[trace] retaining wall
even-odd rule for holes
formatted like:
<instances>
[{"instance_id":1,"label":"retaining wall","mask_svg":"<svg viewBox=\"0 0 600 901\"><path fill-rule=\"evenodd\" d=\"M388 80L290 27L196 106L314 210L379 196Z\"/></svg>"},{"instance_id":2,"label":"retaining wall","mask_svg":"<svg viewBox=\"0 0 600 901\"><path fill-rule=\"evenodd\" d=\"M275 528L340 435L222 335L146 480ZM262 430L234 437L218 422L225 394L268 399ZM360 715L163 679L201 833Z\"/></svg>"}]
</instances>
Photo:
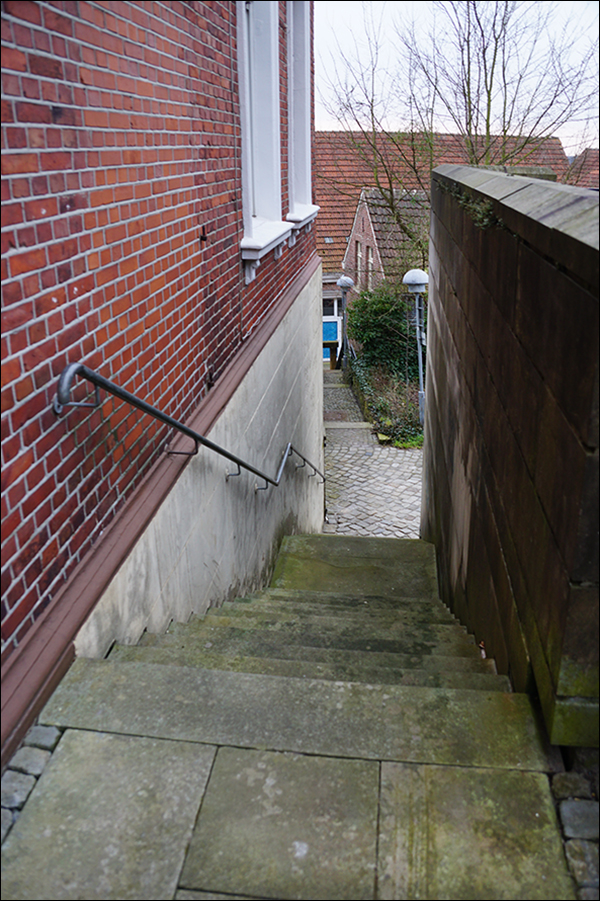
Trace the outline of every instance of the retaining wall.
<instances>
[{"instance_id":1,"label":"retaining wall","mask_svg":"<svg viewBox=\"0 0 600 901\"><path fill-rule=\"evenodd\" d=\"M442 594L445 600L497 660L500 671L510 673L516 690L537 690L548 730L554 744L598 745L598 192L464 167L442 166L433 172L422 537L436 543Z\"/></svg>"}]
</instances>

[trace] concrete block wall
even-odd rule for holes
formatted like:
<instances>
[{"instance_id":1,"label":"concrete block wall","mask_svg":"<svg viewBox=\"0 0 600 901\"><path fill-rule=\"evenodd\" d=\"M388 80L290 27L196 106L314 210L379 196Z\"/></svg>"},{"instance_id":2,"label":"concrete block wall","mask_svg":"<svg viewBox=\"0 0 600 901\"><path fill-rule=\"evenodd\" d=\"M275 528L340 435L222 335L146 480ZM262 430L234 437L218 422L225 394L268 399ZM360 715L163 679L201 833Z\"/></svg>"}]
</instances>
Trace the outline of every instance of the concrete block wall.
<instances>
[{"instance_id":1,"label":"concrete block wall","mask_svg":"<svg viewBox=\"0 0 600 901\"><path fill-rule=\"evenodd\" d=\"M548 730L554 744L598 745L598 192L464 167L443 166L433 172L422 537L436 543L443 598L486 645L502 671L510 674L516 689L538 692Z\"/></svg>"},{"instance_id":2,"label":"concrete block wall","mask_svg":"<svg viewBox=\"0 0 600 901\"><path fill-rule=\"evenodd\" d=\"M176 418L186 421L207 397L231 361L251 337L294 276L314 253L314 233L305 228L277 260L273 252L263 258L255 280L245 285L239 248L242 236L240 115L237 77L236 4L228 2L3 2L2 6L2 457L2 660L13 653L156 463L169 435L165 428L126 406L106 397L94 413L79 409L58 420L50 410L59 374L67 363L80 361ZM282 157L287 155L286 2L280 2ZM282 165L282 216L287 213L287 172ZM85 399L86 385L78 385L75 400Z\"/></svg>"}]
</instances>

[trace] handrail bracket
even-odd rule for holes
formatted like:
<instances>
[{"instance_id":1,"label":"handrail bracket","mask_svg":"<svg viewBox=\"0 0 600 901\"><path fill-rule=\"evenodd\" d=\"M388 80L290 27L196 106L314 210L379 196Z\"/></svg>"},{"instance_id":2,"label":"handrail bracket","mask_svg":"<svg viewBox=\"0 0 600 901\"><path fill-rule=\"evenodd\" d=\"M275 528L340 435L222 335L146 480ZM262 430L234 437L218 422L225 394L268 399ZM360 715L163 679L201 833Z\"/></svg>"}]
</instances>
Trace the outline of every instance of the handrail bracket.
<instances>
[{"instance_id":1,"label":"handrail bracket","mask_svg":"<svg viewBox=\"0 0 600 901\"><path fill-rule=\"evenodd\" d=\"M193 439L195 444L195 449L192 451L176 451L171 449L169 444L166 444L164 449L166 454L170 456L176 455L191 456L197 455L199 451L199 442L197 439Z\"/></svg>"}]
</instances>

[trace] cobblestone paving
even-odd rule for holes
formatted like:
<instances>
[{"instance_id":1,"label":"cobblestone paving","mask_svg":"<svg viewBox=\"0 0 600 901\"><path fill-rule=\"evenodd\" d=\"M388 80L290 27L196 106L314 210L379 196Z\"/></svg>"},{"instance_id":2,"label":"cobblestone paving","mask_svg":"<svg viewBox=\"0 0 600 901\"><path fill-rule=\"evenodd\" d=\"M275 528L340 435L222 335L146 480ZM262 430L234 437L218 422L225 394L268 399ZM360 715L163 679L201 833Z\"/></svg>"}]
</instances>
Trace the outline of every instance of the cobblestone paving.
<instances>
[{"instance_id":1,"label":"cobblestone paving","mask_svg":"<svg viewBox=\"0 0 600 901\"><path fill-rule=\"evenodd\" d=\"M326 436L325 457L327 518L323 528L324 532L350 535L413 538L419 538L421 497L422 449L402 450L379 445L369 426L365 423L358 404L350 388L343 384L340 372L324 371L324 415Z\"/></svg>"}]
</instances>

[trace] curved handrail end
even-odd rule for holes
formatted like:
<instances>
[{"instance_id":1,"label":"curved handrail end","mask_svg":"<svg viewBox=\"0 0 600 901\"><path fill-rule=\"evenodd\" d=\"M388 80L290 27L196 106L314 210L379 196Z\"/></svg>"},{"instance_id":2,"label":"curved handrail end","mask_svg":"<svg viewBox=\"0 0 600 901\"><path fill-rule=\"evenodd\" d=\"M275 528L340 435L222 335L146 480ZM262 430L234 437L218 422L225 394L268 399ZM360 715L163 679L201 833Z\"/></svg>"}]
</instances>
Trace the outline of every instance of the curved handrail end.
<instances>
[{"instance_id":1,"label":"curved handrail end","mask_svg":"<svg viewBox=\"0 0 600 901\"><path fill-rule=\"evenodd\" d=\"M53 409L56 414L60 414L64 406L70 403L71 388L75 377L85 368L83 364L78 362L69 364L64 368L59 378L56 398L53 404Z\"/></svg>"}]
</instances>

